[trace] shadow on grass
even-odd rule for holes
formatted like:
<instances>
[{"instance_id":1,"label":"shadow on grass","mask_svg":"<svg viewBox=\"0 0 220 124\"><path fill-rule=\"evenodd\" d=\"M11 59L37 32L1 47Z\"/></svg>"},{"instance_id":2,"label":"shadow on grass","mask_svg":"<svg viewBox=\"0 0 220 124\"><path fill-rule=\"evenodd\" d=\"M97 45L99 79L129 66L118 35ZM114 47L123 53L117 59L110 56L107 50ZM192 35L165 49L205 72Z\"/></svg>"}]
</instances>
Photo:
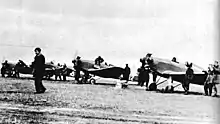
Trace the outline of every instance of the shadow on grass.
<instances>
[{"instance_id":1,"label":"shadow on grass","mask_svg":"<svg viewBox=\"0 0 220 124\"><path fill-rule=\"evenodd\" d=\"M159 89L155 92L166 94L176 94L185 95L185 91L175 91L175 90L172 92L164 92L164 90ZM205 96L204 93L192 91L189 91L187 95L198 95ZM217 96L213 96L213 97L220 98L220 97L218 94ZM210 97L212 97L211 95Z\"/></svg>"},{"instance_id":2,"label":"shadow on grass","mask_svg":"<svg viewBox=\"0 0 220 124\"><path fill-rule=\"evenodd\" d=\"M0 94L5 93L11 94L16 93L29 94L34 94L34 92L28 91L0 91Z\"/></svg>"}]
</instances>

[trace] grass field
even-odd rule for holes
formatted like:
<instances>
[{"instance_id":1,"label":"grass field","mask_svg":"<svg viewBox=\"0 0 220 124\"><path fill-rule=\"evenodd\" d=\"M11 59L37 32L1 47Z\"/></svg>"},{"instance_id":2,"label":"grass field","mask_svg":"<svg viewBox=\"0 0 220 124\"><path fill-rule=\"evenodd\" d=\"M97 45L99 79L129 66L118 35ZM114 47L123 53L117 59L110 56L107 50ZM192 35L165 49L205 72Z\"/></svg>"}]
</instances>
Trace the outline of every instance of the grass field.
<instances>
[{"instance_id":1,"label":"grass field","mask_svg":"<svg viewBox=\"0 0 220 124\"><path fill-rule=\"evenodd\" d=\"M156 92L145 91L144 88L132 85L125 89L115 89L113 85L93 85L87 84L81 85L72 83L75 81L69 81L65 82L61 81L43 81L45 86L47 89L46 93L42 94L35 94L34 83L32 79L22 79L0 78L0 123L8 123L6 122L14 123L49 123L53 124L57 123L61 124L66 123L71 123L82 124L87 123L98 124L107 123L111 124L132 123L168 123L201 124L205 123L210 124L217 123L219 117L218 113L219 97L210 97L202 95L202 86L195 86L191 85L191 90L197 91L185 96L181 91L171 94Z\"/></svg>"}]
</instances>

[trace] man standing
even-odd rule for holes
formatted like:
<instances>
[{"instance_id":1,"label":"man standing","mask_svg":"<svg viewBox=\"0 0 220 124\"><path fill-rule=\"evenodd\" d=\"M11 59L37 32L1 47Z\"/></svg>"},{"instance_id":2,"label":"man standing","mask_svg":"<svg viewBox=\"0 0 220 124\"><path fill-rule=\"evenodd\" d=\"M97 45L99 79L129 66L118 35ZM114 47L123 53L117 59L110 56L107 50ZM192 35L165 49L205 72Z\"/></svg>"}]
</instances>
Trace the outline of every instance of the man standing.
<instances>
[{"instance_id":1,"label":"man standing","mask_svg":"<svg viewBox=\"0 0 220 124\"><path fill-rule=\"evenodd\" d=\"M129 80L130 72L131 72L129 67L127 63L126 66L124 70L123 77L124 80L126 80L126 84Z\"/></svg>"},{"instance_id":2,"label":"man standing","mask_svg":"<svg viewBox=\"0 0 220 124\"><path fill-rule=\"evenodd\" d=\"M46 90L47 89L43 86L42 81L45 71L45 59L44 55L41 54L41 49L38 47L34 49L36 56L34 57L33 68L34 69L33 74L35 78L35 85L36 93L44 93Z\"/></svg>"},{"instance_id":3,"label":"man standing","mask_svg":"<svg viewBox=\"0 0 220 124\"><path fill-rule=\"evenodd\" d=\"M5 77L6 70L8 65L8 61L6 59L4 63L2 63L1 73L2 77Z\"/></svg>"},{"instance_id":4,"label":"man standing","mask_svg":"<svg viewBox=\"0 0 220 124\"><path fill-rule=\"evenodd\" d=\"M81 61L79 56L77 56L76 60L74 60L72 61L74 65L75 73L75 80L78 82L76 83L80 83L79 79L80 77L80 72L82 68L82 61Z\"/></svg>"},{"instance_id":5,"label":"man standing","mask_svg":"<svg viewBox=\"0 0 220 124\"><path fill-rule=\"evenodd\" d=\"M149 70L144 68L144 67L141 66L138 70L139 73L138 78L138 86L139 84L142 88L144 84L146 81L146 90L148 90L149 76Z\"/></svg>"},{"instance_id":6,"label":"man standing","mask_svg":"<svg viewBox=\"0 0 220 124\"><path fill-rule=\"evenodd\" d=\"M214 95L212 96L217 96L217 89L216 84L220 82L216 82L218 81L217 77L218 79L218 74L220 74L220 70L219 66L218 61L215 61L213 68L214 78L214 80L212 84L212 87L214 91Z\"/></svg>"},{"instance_id":7,"label":"man standing","mask_svg":"<svg viewBox=\"0 0 220 124\"><path fill-rule=\"evenodd\" d=\"M62 79L61 74L62 76L61 72L62 74L62 66L60 64L59 62L56 67L55 65L55 79L56 81L58 77L59 78L61 82Z\"/></svg>"},{"instance_id":8,"label":"man standing","mask_svg":"<svg viewBox=\"0 0 220 124\"><path fill-rule=\"evenodd\" d=\"M213 70L213 66L210 64L208 68L208 74L206 79L204 83L204 87L205 95L207 95L211 96L212 92L212 87L214 76Z\"/></svg>"},{"instance_id":9,"label":"man standing","mask_svg":"<svg viewBox=\"0 0 220 124\"><path fill-rule=\"evenodd\" d=\"M66 81L66 77L68 72L68 70L66 65L65 62L62 69L63 81Z\"/></svg>"},{"instance_id":10,"label":"man standing","mask_svg":"<svg viewBox=\"0 0 220 124\"><path fill-rule=\"evenodd\" d=\"M146 75L145 73L146 77L147 75L146 79L146 82L149 82L149 72L151 69L153 78L153 83L150 84L148 89L148 87L146 87L146 90L156 90L156 83L157 75L155 71L156 69L154 62L154 61L151 55L153 54L149 53L143 58L143 61L145 62L142 62L147 64L143 67L146 68L148 68L147 71L145 70Z\"/></svg>"},{"instance_id":11,"label":"man standing","mask_svg":"<svg viewBox=\"0 0 220 124\"><path fill-rule=\"evenodd\" d=\"M186 96L187 95L189 90L189 85L191 81L192 81L194 76L194 72L192 68L192 63L189 64L188 61L186 64L187 68L185 76L185 79L183 87L185 91Z\"/></svg>"}]
</instances>

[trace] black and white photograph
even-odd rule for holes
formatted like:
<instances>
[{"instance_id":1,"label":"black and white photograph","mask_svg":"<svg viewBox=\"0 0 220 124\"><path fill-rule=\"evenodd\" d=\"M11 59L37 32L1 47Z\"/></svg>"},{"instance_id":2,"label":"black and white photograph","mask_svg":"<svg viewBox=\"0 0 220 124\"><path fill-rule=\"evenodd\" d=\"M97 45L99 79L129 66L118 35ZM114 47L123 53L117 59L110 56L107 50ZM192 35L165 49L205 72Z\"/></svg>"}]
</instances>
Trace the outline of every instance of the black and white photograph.
<instances>
[{"instance_id":1,"label":"black and white photograph","mask_svg":"<svg viewBox=\"0 0 220 124\"><path fill-rule=\"evenodd\" d=\"M219 0L213 0L0 0L0 100L0 124L7 124L220 124L220 118L220 51L220 35Z\"/></svg>"}]
</instances>

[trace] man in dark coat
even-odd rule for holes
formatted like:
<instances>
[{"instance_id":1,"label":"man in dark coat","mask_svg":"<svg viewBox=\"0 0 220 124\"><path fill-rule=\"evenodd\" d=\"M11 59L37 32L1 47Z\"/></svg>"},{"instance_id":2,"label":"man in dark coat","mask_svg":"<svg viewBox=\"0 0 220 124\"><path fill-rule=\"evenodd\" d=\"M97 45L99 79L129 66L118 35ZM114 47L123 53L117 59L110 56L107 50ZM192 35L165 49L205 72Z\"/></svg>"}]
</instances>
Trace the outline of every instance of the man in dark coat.
<instances>
[{"instance_id":1,"label":"man in dark coat","mask_svg":"<svg viewBox=\"0 0 220 124\"><path fill-rule=\"evenodd\" d=\"M218 74L220 74L220 68L218 62L219 61L215 61L214 65L213 66L214 80L212 84L212 87L214 91L214 95L212 96L217 96L217 89L216 84L220 83L216 81L218 81L217 77L218 79Z\"/></svg>"},{"instance_id":2,"label":"man in dark coat","mask_svg":"<svg viewBox=\"0 0 220 124\"><path fill-rule=\"evenodd\" d=\"M104 60L101 56L98 56L95 60L95 64L100 66L101 63L105 61Z\"/></svg>"},{"instance_id":3,"label":"man in dark coat","mask_svg":"<svg viewBox=\"0 0 220 124\"><path fill-rule=\"evenodd\" d=\"M212 65L210 64L208 68L208 74L206 79L204 83L204 87L205 95L207 95L211 96L212 94L212 86L214 78L214 74Z\"/></svg>"},{"instance_id":4,"label":"man in dark coat","mask_svg":"<svg viewBox=\"0 0 220 124\"><path fill-rule=\"evenodd\" d=\"M156 88L156 81L157 75L155 71L156 69L153 58L152 59L152 55L151 53L147 53L147 55L143 58L141 62L143 67L141 68L147 68L143 71L146 78L145 78L147 83L146 83L147 85L146 86L146 90L155 90ZM149 73L151 69L152 71L153 81L154 82L150 84L148 88L147 84L148 85L149 79Z\"/></svg>"},{"instance_id":5,"label":"man in dark coat","mask_svg":"<svg viewBox=\"0 0 220 124\"><path fill-rule=\"evenodd\" d=\"M76 60L74 60L72 61L74 65L75 73L75 80L78 82L76 83L80 83L79 79L80 77L80 72L82 68L82 61L81 61L79 56L77 56Z\"/></svg>"},{"instance_id":6,"label":"man in dark coat","mask_svg":"<svg viewBox=\"0 0 220 124\"><path fill-rule=\"evenodd\" d=\"M34 49L36 56L34 57L33 68L33 74L35 78L35 85L36 93L44 93L46 90L47 89L43 86L42 81L45 71L45 59L44 55L41 54L41 49L37 47L36 49L35 47L35 51Z\"/></svg>"},{"instance_id":7,"label":"man in dark coat","mask_svg":"<svg viewBox=\"0 0 220 124\"><path fill-rule=\"evenodd\" d=\"M185 89L185 94L188 94L189 89L189 85L192 80L193 80L194 76L194 72L192 68L192 63L189 64L188 61L186 64L187 68L185 76L185 80L183 85L184 91Z\"/></svg>"},{"instance_id":8,"label":"man in dark coat","mask_svg":"<svg viewBox=\"0 0 220 124\"><path fill-rule=\"evenodd\" d=\"M124 81L125 79L127 83L129 81L129 77L131 72L129 67L127 63L126 66L124 70L123 77Z\"/></svg>"}]
</instances>

